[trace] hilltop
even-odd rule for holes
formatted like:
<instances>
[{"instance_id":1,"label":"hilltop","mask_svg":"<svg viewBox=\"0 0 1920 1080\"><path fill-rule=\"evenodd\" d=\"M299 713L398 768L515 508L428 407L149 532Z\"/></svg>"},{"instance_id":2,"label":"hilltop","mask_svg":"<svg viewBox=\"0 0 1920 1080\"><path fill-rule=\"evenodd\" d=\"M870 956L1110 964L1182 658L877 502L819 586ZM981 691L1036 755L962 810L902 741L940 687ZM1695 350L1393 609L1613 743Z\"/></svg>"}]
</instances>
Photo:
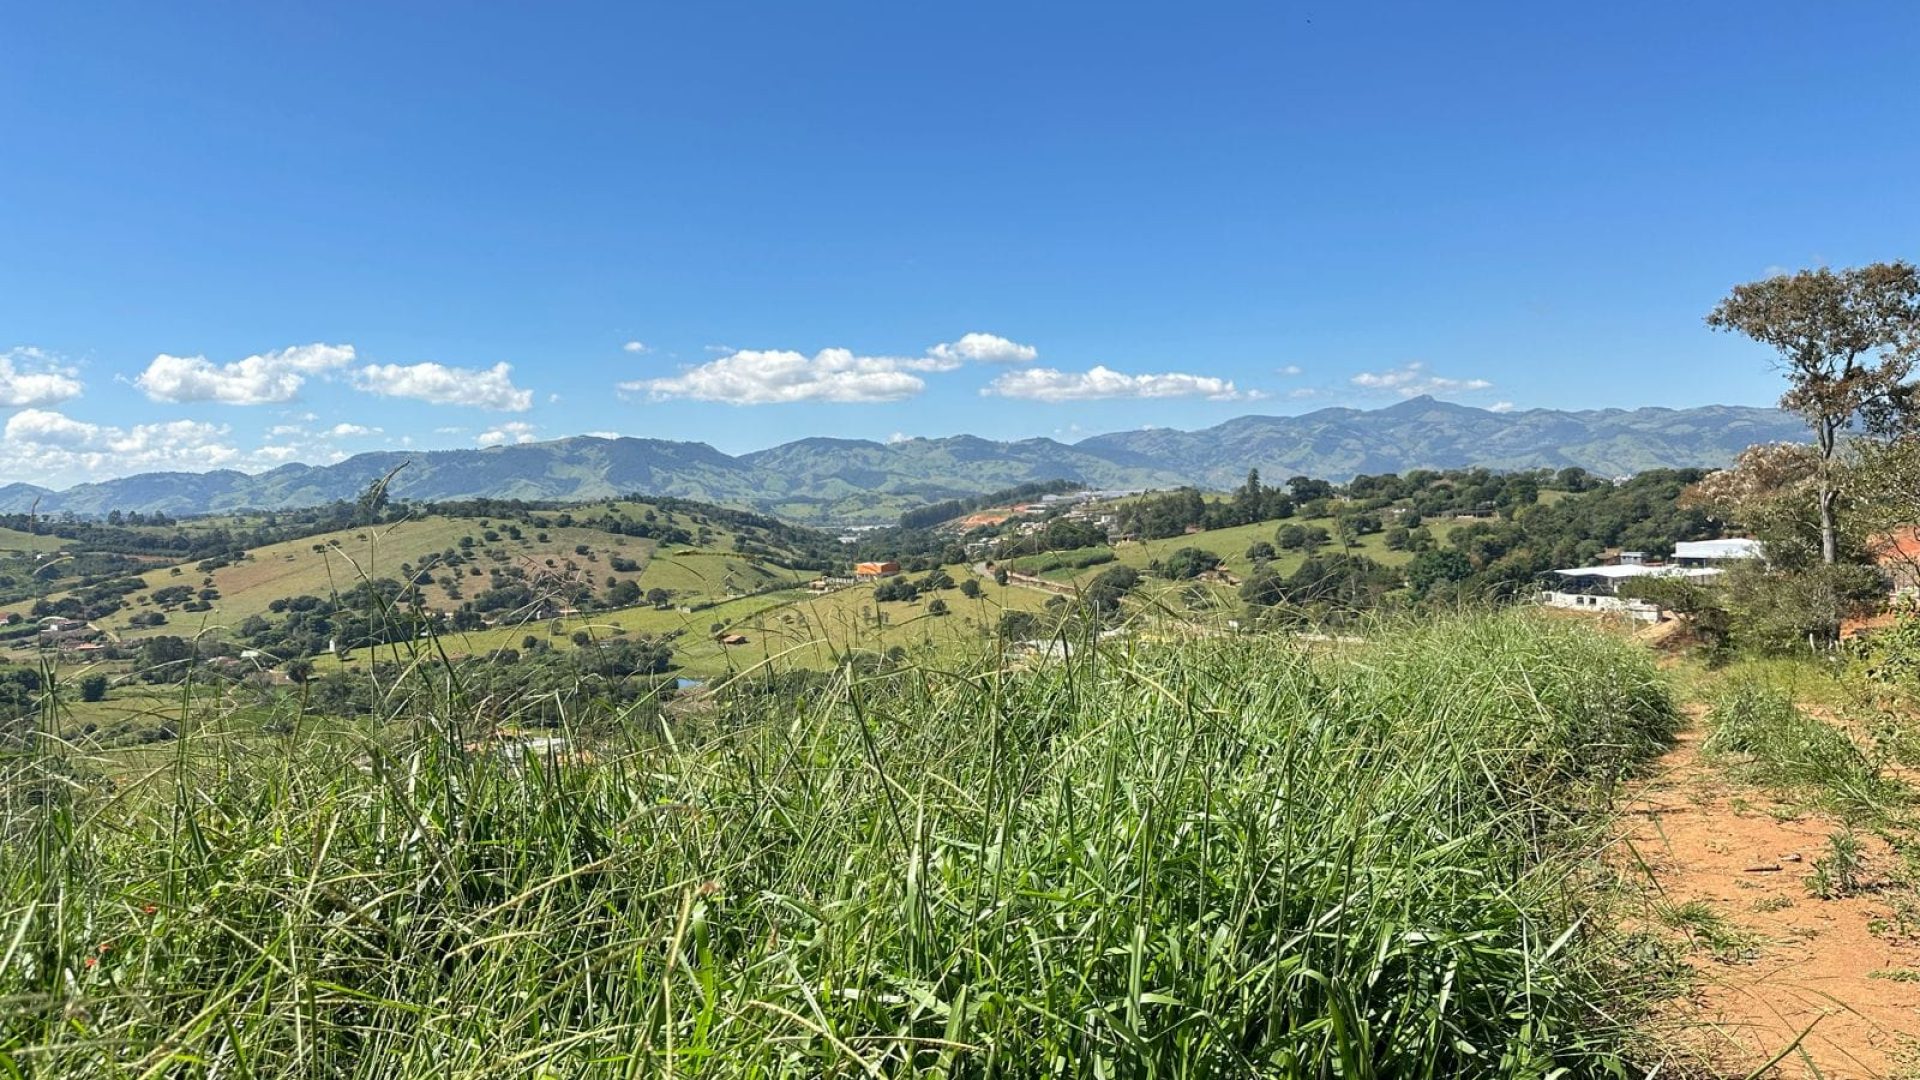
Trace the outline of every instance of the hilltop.
<instances>
[{"instance_id":1,"label":"hilltop","mask_svg":"<svg viewBox=\"0 0 1920 1080\"><path fill-rule=\"evenodd\" d=\"M1231 487L1254 468L1271 477L1301 474L1341 481L1358 474L1480 466L1505 469L1578 467L1607 476L1659 468L1720 466L1750 444L1800 439L1802 423L1780 410L1725 406L1673 409L1496 412L1421 397L1379 410L1328 408L1297 416L1246 416L1197 432L1157 429L1104 434L1070 444L1044 438L1002 442L966 435L889 442L814 437L734 457L703 443L587 436L483 449L366 453L328 466L290 464L254 476L235 471L148 473L56 491L18 482L0 488L0 512L64 513L98 517L114 510L182 515L313 506L356 497L371 483L404 464L392 487L398 498L432 502L479 498L561 501L604 499L635 491L751 508L801 522L888 520L920 504L1038 481L1066 479L1097 487Z\"/></svg>"}]
</instances>

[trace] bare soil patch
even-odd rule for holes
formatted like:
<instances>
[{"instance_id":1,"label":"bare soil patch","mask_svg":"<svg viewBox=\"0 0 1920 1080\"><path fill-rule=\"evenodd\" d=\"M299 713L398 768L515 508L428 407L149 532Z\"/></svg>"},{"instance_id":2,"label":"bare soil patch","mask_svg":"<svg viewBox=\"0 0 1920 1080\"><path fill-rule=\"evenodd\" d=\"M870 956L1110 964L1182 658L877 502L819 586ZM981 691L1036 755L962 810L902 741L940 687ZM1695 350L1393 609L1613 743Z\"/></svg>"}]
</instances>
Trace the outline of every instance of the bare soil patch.
<instances>
[{"instance_id":1,"label":"bare soil patch","mask_svg":"<svg viewBox=\"0 0 1920 1080\"><path fill-rule=\"evenodd\" d=\"M1808 884L1840 821L1783 802L1772 793L1737 782L1699 751L1704 734L1697 717L1626 807L1628 850L1648 884L1648 921L1680 940L1693 977L1690 989L1657 1024L1660 1037L1711 1072L1744 1077L1790 1047L1786 1057L1765 1075L1788 1077L1883 1077L1920 1076L1920 932L1911 891L1887 887L1898 856L1882 839L1858 830L1864 862L1862 891L1822 900Z\"/></svg>"}]
</instances>

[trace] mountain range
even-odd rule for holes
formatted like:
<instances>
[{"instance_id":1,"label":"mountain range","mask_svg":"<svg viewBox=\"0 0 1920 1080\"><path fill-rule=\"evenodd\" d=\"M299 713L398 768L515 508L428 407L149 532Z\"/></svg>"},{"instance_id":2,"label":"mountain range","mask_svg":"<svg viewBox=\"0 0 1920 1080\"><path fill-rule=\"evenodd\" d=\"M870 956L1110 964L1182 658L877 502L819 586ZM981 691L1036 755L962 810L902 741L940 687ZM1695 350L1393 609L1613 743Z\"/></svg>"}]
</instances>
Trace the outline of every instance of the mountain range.
<instances>
[{"instance_id":1,"label":"mountain range","mask_svg":"<svg viewBox=\"0 0 1920 1080\"><path fill-rule=\"evenodd\" d=\"M1330 408L1295 416L1246 416L1198 431L1151 429L1104 434L1069 444L1045 438L1000 442L967 435L888 442L813 437L734 457L703 443L589 436L479 449L368 452L331 465L290 464L254 475L233 471L147 473L54 491L22 482L0 486L0 512L72 513L88 517L118 509L186 515L243 509L282 509L354 498L375 480L400 467L391 490L397 497L425 501L482 497L567 501L634 493L677 496L753 508L800 522L882 521L914 505L1041 480L1069 478L1098 488L1192 486L1221 489L1236 485L1255 467L1272 481L1299 474L1342 481L1356 474L1473 466L1507 469L1576 466L1609 476L1656 468L1724 465L1749 444L1804 439L1802 422L1780 410L1737 406L1496 412L1422 397L1377 410Z\"/></svg>"}]
</instances>

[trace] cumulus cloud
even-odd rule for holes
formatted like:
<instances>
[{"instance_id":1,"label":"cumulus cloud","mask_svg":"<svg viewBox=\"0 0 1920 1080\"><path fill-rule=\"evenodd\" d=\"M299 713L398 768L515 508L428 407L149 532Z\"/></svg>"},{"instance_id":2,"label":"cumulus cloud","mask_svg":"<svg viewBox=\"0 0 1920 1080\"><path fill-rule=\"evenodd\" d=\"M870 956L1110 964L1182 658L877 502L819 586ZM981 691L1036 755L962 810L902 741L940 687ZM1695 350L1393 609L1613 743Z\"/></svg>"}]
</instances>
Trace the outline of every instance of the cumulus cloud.
<instances>
[{"instance_id":1,"label":"cumulus cloud","mask_svg":"<svg viewBox=\"0 0 1920 1080\"><path fill-rule=\"evenodd\" d=\"M368 365L354 372L353 381L356 388L382 396L407 398L439 405L456 405L511 412L524 412L532 407L532 392L515 386L511 379L511 365L503 362L484 370L450 367L430 362L408 365Z\"/></svg>"},{"instance_id":2,"label":"cumulus cloud","mask_svg":"<svg viewBox=\"0 0 1920 1080\"><path fill-rule=\"evenodd\" d=\"M633 354L642 354L651 350L643 342L636 340L631 340L624 343L622 346L623 351Z\"/></svg>"},{"instance_id":3,"label":"cumulus cloud","mask_svg":"<svg viewBox=\"0 0 1920 1080\"><path fill-rule=\"evenodd\" d=\"M1515 411L1516 407L1515 403L1508 401L1499 401L1488 406L1489 411L1497 413L1505 413Z\"/></svg>"},{"instance_id":4,"label":"cumulus cloud","mask_svg":"<svg viewBox=\"0 0 1920 1080\"><path fill-rule=\"evenodd\" d=\"M1006 338L987 333L969 332L954 342L936 344L927 350L927 356L934 360L958 364L964 362L1003 363L1030 363L1038 357L1038 350L1034 346L1016 343Z\"/></svg>"},{"instance_id":5,"label":"cumulus cloud","mask_svg":"<svg viewBox=\"0 0 1920 1080\"><path fill-rule=\"evenodd\" d=\"M982 390L981 394L1054 403L1119 398L1151 399L1156 398L1198 397L1220 401L1245 399L1256 395L1238 390L1233 382L1216 377L1179 373L1155 373L1132 375L1099 366L1084 372L1070 372L1047 368L1036 368L1003 373Z\"/></svg>"},{"instance_id":6,"label":"cumulus cloud","mask_svg":"<svg viewBox=\"0 0 1920 1080\"><path fill-rule=\"evenodd\" d=\"M506 421L476 436L476 444L483 446L529 443L536 440L536 429L534 425L519 421Z\"/></svg>"},{"instance_id":7,"label":"cumulus cloud","mask_svg":"<svg viewBox=\"0 0 1920 1080\"><path fill-rule=\"evenodd\" d=\"M22 345L0 354L0 407L26 407L54 404L79 397L84 387L71 370L57 365L51 355L37 348Z\"/></svg>"},{"instance_id":8,"label":"cumulus cloud","mask_svg":"<svg viewBox=\"0 0 1920 1080\"><path fill-rule=\"evenodd\" d=\"M36 478L42 482L99 479L144 471L189 469L199 471L212 467L237 467L250 464L245 455L227 441L228 427L201 422L183 420L122 428L81 421L56 411L28 407L10 417L0 432L0 470L15 476Z\"/></svg>"},{"instance_id":9,"label":"cumulus cloud","mask_svg":"<svg viewBox=\"0 0 1920 1080\"><path fill-rule=\"evenodd\" d=\"M216 364L202 356L157 355L133 383L152 400L172 403L209 402L236 405L254 405L292 401L308 378L342 367L356 359L353 346L316 343L249 356L227 364Z\"/></svg>"},{"instance_id":10,"label":"cumulus cloud","mask_svg":"<svg viewBox=\"0 0 1920 1080\"><path fill-rule=\"evenodd\" d=\"M381 434L383 429L346 422L337 424L327 431L327 435L338 438L359 437Z\"/></svg>"},{"instance_id":11,"label":"cumulus cloud","mask_svg":"<svg viewBox=\"0 0 1920 1080\"><path fill-rule=\"evenodd\" d=\"M806 402L866 403L896 401L917 395L925 388L924 380L906 370L907 359L881 356L859 356L846 349L829 348L809 357L790 350L741 350L670 376L619 383L623 391L644 393L656 400L683 398L740 405Z\"/></svg>"},{"instance_id":12,"label":"cumulus cloud","mask_svg":"<svg viewBox=\"0 0 1920 1080\"><path fill-rule=\"evenodd\" d=\"M1276 370L1278 374L1289 377L1295 377L1303 374L1303 369L1300 365L1294 364L1287 364Z\"/></svg>"},{"instance_id":13,"label":"cumulus cloud","mask_svg":"<svg viewBox=\"0 0 1920 1080\"><path fill-rule=\"evenodd\" d=\"M1362 372L1350 378L1352 385L1372 392L1396 395L1405 398L1421 396L1483 391L1492 388L1493 383L1482 378L1464 379L1449 378L1431 374L1422 361L1412 361L1403 366L1378 372Z\"/></svg>"},{"instance_id":14,"label":"cumulus cloud","mask_svg":"<svg viewBox=\"0 0 1920 1080\"><path fill-rule=\"evenodd\" d=\"M935 344L918 356L861 355L844 348L827 348L809 356L794 350L729 349L717 359L685 369L675 375L619 383L621 391L644 393L654 400L684 398L744 405L805 402L869 403L897 401L917 395L926 388L921 373L952 371L968 363L1013 364L1030 362L1038 356L1038 349L993 334L970 332L953 341Z\"/></svg>"}]
</instances>

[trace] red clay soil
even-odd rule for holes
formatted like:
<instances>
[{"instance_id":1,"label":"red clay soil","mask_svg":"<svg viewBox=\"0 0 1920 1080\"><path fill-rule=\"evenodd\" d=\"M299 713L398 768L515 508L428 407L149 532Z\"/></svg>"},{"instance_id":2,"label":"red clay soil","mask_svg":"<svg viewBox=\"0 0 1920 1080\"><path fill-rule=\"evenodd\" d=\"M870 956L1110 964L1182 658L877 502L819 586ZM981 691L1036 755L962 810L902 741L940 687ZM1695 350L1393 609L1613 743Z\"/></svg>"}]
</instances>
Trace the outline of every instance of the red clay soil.
<instances>
[{"instance_id":1,"label":"red clay soil","mask_svg":"<svg viewBox=\"0 0 1920 1080\"><path fill-rule=\"evenodd\" d=\"M1716 951L1696 939L1686 956L1695 978L1689 995L1673 1004L1657 1032L1684 1057L1696 1059L1711 1071L1744 1077L1802 1038L1769 1076L1831 1078L1920 1076L1920 981L1920 928L1899 918L1894 906L1912 894L1886 891L1822 901L1811 894L1805 882L1838 823L1787 807L1765 792L1730 780L1698 753L1701 733L1696 722L1626 808L1630 848L1651 878L1654 901L1672 908L1703 900L1741 937L1737 947ZM1865 845L1869 881L1896 858L1880 840L1858 832Z\"/></svg>"}]
</instances>

